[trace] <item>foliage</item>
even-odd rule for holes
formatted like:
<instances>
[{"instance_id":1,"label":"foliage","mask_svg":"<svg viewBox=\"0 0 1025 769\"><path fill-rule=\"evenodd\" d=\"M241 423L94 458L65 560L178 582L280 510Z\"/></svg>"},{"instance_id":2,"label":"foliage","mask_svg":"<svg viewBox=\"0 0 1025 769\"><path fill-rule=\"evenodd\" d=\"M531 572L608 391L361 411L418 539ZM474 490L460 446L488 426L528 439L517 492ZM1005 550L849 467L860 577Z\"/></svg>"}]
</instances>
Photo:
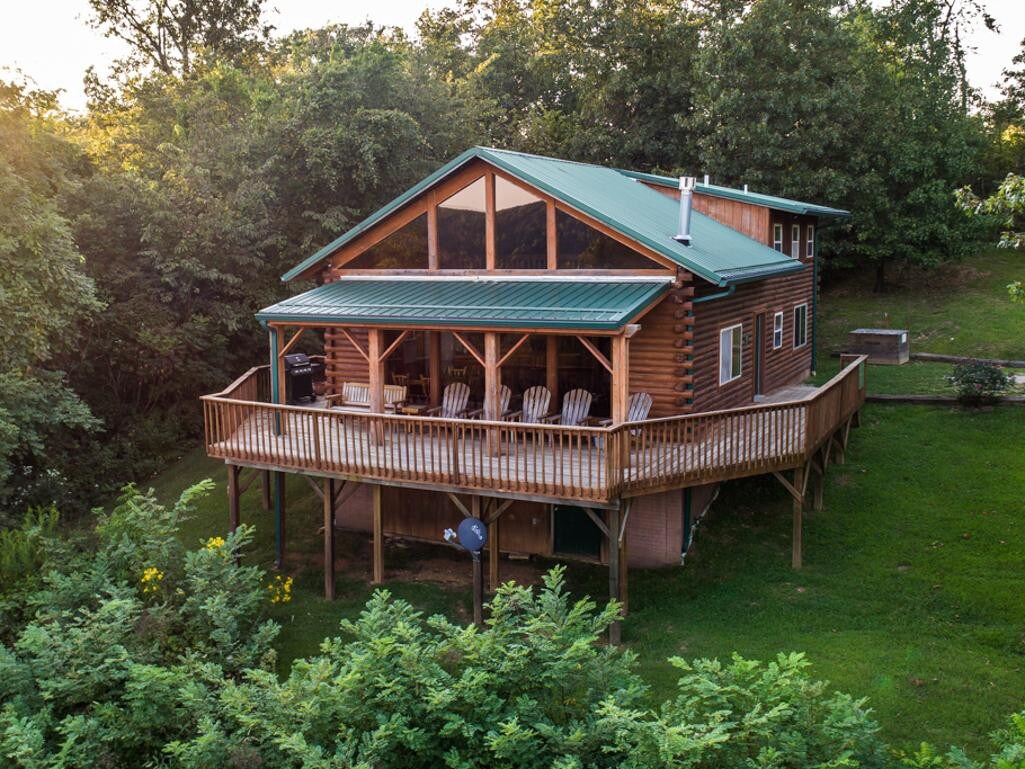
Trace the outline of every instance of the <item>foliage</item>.
<instances>
[{"instance_id":1,"label":"foliage","mask_svg":"<svg viewBox=\"0 0 1025 769\"><path fill-rule=\"evenodd\" d=\"M0 530L0 582L4 593L11 593L22 580L34 576L44 560L44 548L46 541L56 534L58 518L58 510L54 506L30 509L25 515L19 527Z\"/></svg>"},{"instance_id":2,"label":"foliage","mask_svg":"<svg viewBox=\"0 0 1025 769\"><path fill-rule=\"evenodd\" d=\"M128 487L113 510L101 517L92 542L53 542L42 552L41 581L34 589L4 596L17 610L9 612L0 649L0 753L6 766L138 766L143 755L157 761L166 736L198 728L187 703L206 681L272 669L274 658L271 644L278 630L275 624L261 621L263 571L254 566L238 566L236 558L252 539L252 529L243 527L215 547L204 546L186 553L178 541L179 527L198 497L209 491L209 482L187 489L171 509L156 503L152 496Z\"/></svg>"},{"instance_id":3,"label":"foliage","mask_svg":"<svg viewBox=\"0 0 1025 769\"><path fill-rule=\"evenodd\" d=\"M232 57L251 49L271 31L259 23L264 0L207 0L198 3L185 0L88 0L93 14L89 23L109 37L115 37L129 44L132 53L127 61L119 63L118 69L124 71L143 66L151 66L165 74L180 73L185 76L191 72L195 55L204 53Z\"/></svg>"},{"instance_id":4,"label":"foliage","mask_svg":"<svg viewBox=\"0 0 1025 769\"><path fill-rule=\"evenodd\" d=\"M49 117L56 105L53 94L29 91L18 85L0 82L0 265L0 408L0 502L21 508L51 503L57 497L48 495L51 473L61 474L66 465L60 461L65 435L77 436L98 426L88 408L68 386L58 358L76 348L83 324L100 308L92 281L83 273L82 259L58 200L63 189L74 184L67 167L74 162L75 152L67 142L55 134Z\"/></svg>"},{"instance_id":5,"label":"foliage","mask_svg":"<svg viewBox=\"0 0 1025 769\"><path fill-rule=\"evenodd\" d=\"M962 749L952 748L945 755L929 744L923 743L916 752L901 754L901 766L911 769L1025 769L1025 710L1009 717L1006 727L990 736L996 750L987 761L978 761L971 759Z\"/></svg>"},{"instance_id":6,"label":"foliage","mask_svg":"<svg viewBox=\"0 0 1025 769\"><path fill-rule=\"evenodd\" d=\"M952 373L948 376L948 380L957 392L960 401L973 404L992 403L1010 388L1010 380L1003 370L998 366L980 361L968 361L954 365Z\"/></svg>"}]
</instances>

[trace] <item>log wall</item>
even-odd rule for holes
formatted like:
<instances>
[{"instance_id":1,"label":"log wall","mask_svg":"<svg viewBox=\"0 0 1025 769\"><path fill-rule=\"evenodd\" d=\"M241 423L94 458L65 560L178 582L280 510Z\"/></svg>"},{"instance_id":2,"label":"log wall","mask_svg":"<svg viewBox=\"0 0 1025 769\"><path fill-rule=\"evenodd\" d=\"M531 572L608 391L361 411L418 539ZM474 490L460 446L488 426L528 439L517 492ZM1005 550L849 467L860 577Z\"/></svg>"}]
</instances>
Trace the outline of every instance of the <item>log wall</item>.
<instances>
[{"instance_id":1,"label":"log wall","mask_svg":"<svg viewBox=\"0 0 1025 769\"><path fill-rule=\"evenodd\" d=\"M693 337L693 321L691 299L694 289L689 284L673 289L663 301L640 319L641 328L630 341L630 392L647 392L653 396L651 418L682 414L690 411L691 386L693 381L692 370L691 341Z\"/></svg>"}]
</instances>

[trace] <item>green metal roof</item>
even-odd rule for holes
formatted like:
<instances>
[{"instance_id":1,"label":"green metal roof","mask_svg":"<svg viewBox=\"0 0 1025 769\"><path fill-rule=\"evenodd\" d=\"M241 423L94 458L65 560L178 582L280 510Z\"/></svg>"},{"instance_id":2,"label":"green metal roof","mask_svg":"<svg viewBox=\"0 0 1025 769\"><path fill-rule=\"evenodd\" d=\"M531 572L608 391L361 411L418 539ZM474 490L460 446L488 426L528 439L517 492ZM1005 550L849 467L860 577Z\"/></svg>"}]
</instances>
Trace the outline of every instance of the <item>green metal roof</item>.
<instances>
[{"instance_id":1,"label":"green metal roof","mask_svg":"<svg viewBox=\"0 0 1025 769\"><path fill-rule=\"evenodd\" d=\"M547 329L616 330L633 321L645 307L670 289L670 279L645 279L611 280L550 278L440 278L423 276L383 279L354 276L325 284L261 310L256 316L261 322L314 323L345 323L357 325L384 325L465 328L471 327Z\"/></svg>"},{"instance_id":2,"label":"green metal roof","mask_svg":"<svg viewBox=\"0 0 1025 769\"><path fill-rule=\"evenodd\" d=\"M678 202L639 182L636 176L611 168L483 147L473 147L454 159L282 276L287 281L299 276L319 263L346 243L410 201L423 191L475 158L479 158L544 191L576 210L589 215L630 239L644 245L678 265L717 285L789 273L803 269L805 265L714 220L695 211L691 223L692 245L686 246L674 240L678 219Z\"/></svg>"},{"instance_id":3,"label":"green metal roof","mask_svg":"<svg viewBox=\"0 0 1025 769\"><path fill-rule=\"evenodd\" d=\"M846 210L775 196L727 187L698 182L694 191L716 197L740 201L797 214L836 218L848 218L851 214ZM672 188L678 189L678 178L625 170L621 172L631 178Z\"/></svg>"}]
</instances>

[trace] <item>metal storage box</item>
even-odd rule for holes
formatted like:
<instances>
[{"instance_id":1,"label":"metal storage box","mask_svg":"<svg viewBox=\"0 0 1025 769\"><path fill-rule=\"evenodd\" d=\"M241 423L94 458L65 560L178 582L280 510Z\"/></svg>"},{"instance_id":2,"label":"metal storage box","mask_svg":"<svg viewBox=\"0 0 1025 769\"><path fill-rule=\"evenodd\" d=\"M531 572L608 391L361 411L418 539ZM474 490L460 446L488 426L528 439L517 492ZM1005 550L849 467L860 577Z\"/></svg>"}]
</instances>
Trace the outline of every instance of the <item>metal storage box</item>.
<instances>
[{"instance_id":1,"label":"metal storage box","mask_svg":"<svg viewBox=\"0 0 1025 769\"><path fill-rule=\"evenodd\" d=\"M909 360L909 334L907 329L875 329L861 328L850 332L848 337L847 352L851 354L867 355L869 363L898 365L905 363Z\"/></svg>"}]
</instances>

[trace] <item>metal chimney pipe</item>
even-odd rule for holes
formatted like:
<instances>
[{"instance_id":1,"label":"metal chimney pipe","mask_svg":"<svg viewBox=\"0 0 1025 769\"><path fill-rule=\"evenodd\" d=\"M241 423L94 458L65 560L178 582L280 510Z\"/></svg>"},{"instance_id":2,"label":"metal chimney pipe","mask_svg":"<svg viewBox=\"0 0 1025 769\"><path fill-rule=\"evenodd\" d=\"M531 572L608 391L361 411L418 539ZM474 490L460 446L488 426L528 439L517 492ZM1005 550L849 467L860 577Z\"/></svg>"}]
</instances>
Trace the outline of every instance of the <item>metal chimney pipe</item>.
<instances>
[{"instance_id":1,"label":"metal chimney pipe","mask_svg":"<svg viewBox=\"0 0 1025 769\"><path fill-rule=\"evenodd\" d=\"M679 179L680 201L678 234L673 238L677 241L684 245L691 245L691 240L690 225L691 219L693 190L695 186L696 181L694 177L681 177Z\"/></svg>"}]
</instances>

